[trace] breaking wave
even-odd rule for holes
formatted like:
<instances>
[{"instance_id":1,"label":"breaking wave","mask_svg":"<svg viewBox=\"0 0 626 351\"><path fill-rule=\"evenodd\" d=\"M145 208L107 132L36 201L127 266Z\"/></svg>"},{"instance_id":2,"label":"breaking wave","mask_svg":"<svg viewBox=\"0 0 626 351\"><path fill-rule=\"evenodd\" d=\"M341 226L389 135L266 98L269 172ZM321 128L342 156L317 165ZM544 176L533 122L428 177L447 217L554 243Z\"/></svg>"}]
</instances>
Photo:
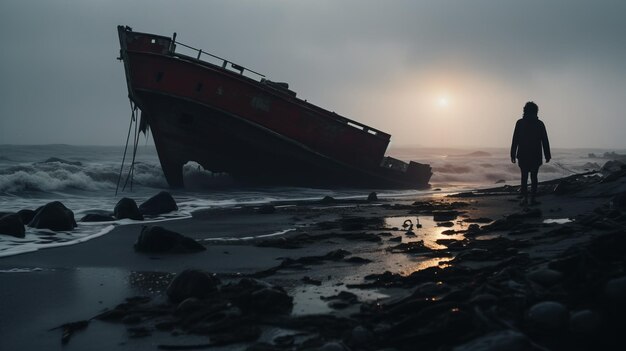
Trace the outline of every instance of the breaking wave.
<instances>
[{"instance_id":1,"label":"breaking wave","mask_svg":"<svg viewBox=\"0 0 626 351\"><path fill-rule=\"evenodd\" d=\"M433 160L431 164L433 171L432 183L451 183L458 182L467 184L484 185L494 184L495 182L508 181L519 181L520 173L519 167L515 164L513 164L507 159L498 159L488 163L484 160L467 160L463 162L453 162L437 160ZM547 180L567 176L576 173L600 169L600 164L587 162L585 163L569 163L565 165L559 162L554 162L541 166L539 174L540 180Z\"/></svg>"},{"instance_id":2,"label":"breaking wave","mask_svg":"<svg viewBox=\"0 0 626 351\"><path fill-rule=\"evenodd\" d=\"M13 165L0 170L0 193L18 194L24 192L49 192L78 190L79 191L95 191L115 189L119 173L119 164L78 164L59 159L59 160ZM137 185L156 188L162 188L167 186L159 164L135 163L135 173L132 182ZM126 176L127 166L122 174Z\"/></svg>"}]
</instances>

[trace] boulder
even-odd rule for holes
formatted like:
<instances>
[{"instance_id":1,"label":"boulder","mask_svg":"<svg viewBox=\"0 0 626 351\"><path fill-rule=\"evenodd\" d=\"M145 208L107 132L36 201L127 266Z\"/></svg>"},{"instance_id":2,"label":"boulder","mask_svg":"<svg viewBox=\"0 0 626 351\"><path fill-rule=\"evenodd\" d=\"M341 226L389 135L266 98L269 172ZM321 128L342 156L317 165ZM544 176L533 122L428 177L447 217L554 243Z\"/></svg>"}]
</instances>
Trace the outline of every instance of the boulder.
<instances>
[{"instance_id":1,"label":"boulder","mask_svg":"<svg viewBox=\"0 0 626 351\"><path fill-rule=\"evenodd\" d=\"M31 222L34 217L36 213L36 211L28 209L23 209L17 212L17 214L21 217L22 221L22 223L27 224Z\"/></svg>"},{"instance_id":2,"label":"boulder","mask_svg":"<svg viewBox=\"0 0 626 351\"><path fill-rule=\"evenodd\" d=\"M167 288L166 292L170 300L176 303L182 302L184 300L190 298L204 299L216 292L220 281L216 276L204 271L193 269L187 269L176 275Z\"/></svg>"},{"instance_id":3,"label":"boulder","mask_svg":"<svg viewBox=\"0 0 626 351\"><path fill-rule=\"evenodd\" d=\"M176 203L171 194L165 191L161 191L156 195L148 199L139 206L139 211L144 215L148 215L152 216L166 213L178 210L178 207Z\"/></svg>"},{"instance_id":4,"label":"boulder","mask_svg":"<svg viewBox=\"0 0 626 351\"><path fill-rule=\"evenodd\" d=\"M286 293L282 287L272 285L266 282L249 278L245 278L240 280L237 284L230 284L221 291L233 294L233 301L244 311L250 313L281 314L286 314L291 312L293 305L293 298Z\"/></svg>"},{"instance_id":5,"label":"boulder","mask_svg":"<svg viewBox=\"0 0 626 351\"><path fill-rule=\"evenodd\" d=\"M530 272L527 274L527 278L534 282L543 286L548 287L554 285L562 280L563 276L561 272L551 269L547 268L542 268Z\"/></svg>"},{"instance_id":6,"label":"boulder","mask_svg":"<svg viewBox=\"0 0 626 351\"><path fill-rule=\"evenodd\" d=\"M144 226L134 246L135 251L150 253L188 253L204 251L206 248L193 239L184 236L178 233L171 231L159 226Z\"/></svg>"},{"instance_id":7,"label":"boulder","mask_svg":"<svg viewBox=\"0 0 626 351\"><path fill-rule=\"evenodd\" d=\"M133 199L127 198L126 197L119 200L114 209L114 217L117 219L123 219L127 218L135 220L142 220L144 219L142 214L139 210L136 203Z\"/></svg>"},{"instance_id":8,"label":"boulder","mask_svg":"<svg viewBox=\"0 0 626 351\"><path fill-rule=\"evenodd\" d=\"M552 301L546 301L535 304L528 310L527 318L528 324L530 329L535 331L548 333L563 330L565 329L569 322L569 311L563 304Z\"/></svg>"},{"instance_id":9,"label":"boulder","mask_svg":"<svg viewBox=\"0 0 626 351\"><path fill-rule=\"evenodd\" d=\"M77 225L74 218L74 213L62 204L61 202L56 201L47 204L37 209L36 214L28 225L30 227L41 229L49 229L55 231L66 231L73 230Z\"/></svg>"},{"instance_id":10,"label":"boulder","mask_svg":"<svg viewBox=\"0 0 626 351\"><path fill-rule=\"evenodd\" d=\"M6 214L0 217L0 235L7 235L19 238L25 238L25 228L20 216L17 214Z\"/></svg>"},{"instance_id":11,"label":"boulder","mask_svg":"<svg viewBox=\"0 0 626 351\"><path fill-rule=\"evenodd\" d=\"M115 219L113 216L107 215L98 214L94 213L89 213L91 214L87 214L81 218L80 222L101 222L114 221Z\"/></svg>"}]
</instances>

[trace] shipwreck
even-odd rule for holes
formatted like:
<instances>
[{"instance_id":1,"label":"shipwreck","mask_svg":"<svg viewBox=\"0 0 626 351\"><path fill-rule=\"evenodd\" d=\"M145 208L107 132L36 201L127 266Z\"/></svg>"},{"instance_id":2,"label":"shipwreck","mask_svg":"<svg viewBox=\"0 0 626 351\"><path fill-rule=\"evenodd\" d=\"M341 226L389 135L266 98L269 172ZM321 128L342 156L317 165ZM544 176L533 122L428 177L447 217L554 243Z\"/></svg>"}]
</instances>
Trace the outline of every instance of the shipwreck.
<instances>
[{"instance_id":1,"label":"shipwreck","mask_svg":"<svg viewBox=\"0 0 626 351\"><path fill-rule=\"evenodd\" d=\"M172 37L136 32L127 26L118 26L120 46L120 59L124 65L128 93L132 108L141 116L140 129L151 131L165 178L171 187L183 187L183 165L189 161L195 161L211 172L227 173L240 182L254 184L326 187L408 188L416 189L428 187L432 171L429 165L411 161L407 163L385 155L391 136L384 132L314 105L302 99L284 83L270 81L261 74L230 61L176 41L176 33ZM190 55L177 52L178 45L196 54Z\"/></svg>"}]
</instances>

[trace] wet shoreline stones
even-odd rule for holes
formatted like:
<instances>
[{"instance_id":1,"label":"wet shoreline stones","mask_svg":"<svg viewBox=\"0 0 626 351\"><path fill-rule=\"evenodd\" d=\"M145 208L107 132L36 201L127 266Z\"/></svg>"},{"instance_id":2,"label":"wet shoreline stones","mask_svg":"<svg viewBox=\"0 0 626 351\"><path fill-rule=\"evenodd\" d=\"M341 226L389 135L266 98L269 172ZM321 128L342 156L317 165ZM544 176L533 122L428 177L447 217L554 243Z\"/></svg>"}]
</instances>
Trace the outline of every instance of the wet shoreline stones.
<instances>
[{"instance_id":1,"label":"wet shoreline stones","mask_svg":"<svg viewBox=\"0 0 626 351\"><path fill-rule=\"evenodd\" d=\"M49 229L53 231L72 231L77 225L77 224L74 218L74 213L60 202L56 201L47 204L37 209L35 215L28 225L30 227L41 229Z\"/></svg>"},{"instance_id":2,"label":"wet shoreline stones","mask_svg":"<svg viewBox=\"0 0 626 351\"><path fill-rule=\"evenodd\" d=\"M140 234L134 246L135 251L149 253L190 253L203 251L207 248L200 244L195 240L159 226L143 226Z\"/></svg>"},{"instance_id":3,"label":"wet shoreline stones","mask_svg":"<svg viewBox=\"0 0 626 351\"><path fill-rule=\"evenodd\" d=\"M623 231L607 220L612 229L597 232L564 252L543 258L532 257L524 250L531 249L538 243L558 243L564 236L581 232L585 225L576 221L562 234L552 231L553 227L541 225L543 213L535 211L506 217L481 227L475 224L472 230L452 232L466 237L461 240L439 242L449 247L445 251L456 256L455 261L440 261L438 265L406 275L389 272L369 274L363 284L346 284L347 289L406 289L407 293L396 298L382 301L360 301L345 293L344 299L334 296L325 296L336 310L330 314L307 316L290 316L293 301L284 289L263 281L244 279L219 284L203 298L194 297L160 306L163 313L158 321L146 318L142 320L143 326L153 323L181 333L196 333L209 336L209 346L215 340L229 342L246 340L249 350L316 350L322 348L342 350L542 350L625 349L623 318L626 307L623 303L625 298L626 238ZM306 273L314 276L314 265L326 262L345 262L350 253L344 250L334 250L325 255L284 259L280 265L263 273L271 275L286 267L290 271L273 278L281 283L291 271L312 270ZM336 221L318 235L303 235L289 243L303 246L330 238L338 238L351 232L327 233L342 226ZM540 229L542 234L535 237L500 237L475 239L475 235ZM413 206L401 205L403 210L422 213L444 208L445 204L419 203ZM293 330L295 334L262 340L258 337L265 331L283 327ZM123 313L132 314L144 310L153 311L159 305L152 304ZM316 285L317 280L297 278L296 287L306 284ZM387 247L396 245L385 240L378 251L388 255ZM605 207L595 213L601 222L609 212ZM364 242L363 232L356 232L354 238ZM289 239L282 243L272 242L267 246L286 244ZM266 309L269 305L283 306L276 309ZM621 214L613 213L610 218L620 218ZM253 298L264 303L254 305Z\"/></svg>"},{"instance_id":4,"label":"wet shoreline stones","mask_svg":"<svg viewBox=\"0 0 626 351\"><path fill-rule=\"evenodd\" d=\"M143 220L144 218L142 214L139 210L136 203L134 199L123 197L125 198L120 199L116 205L115 205L113 214L116 219L122 219Z\"/></svg>"},{"instance_id":5,"label":"wet shoreline stones","mask_svg":"<svg viewBox=\"0 0 626 351\"><path fill-rule=\"evenodd\" d=\"M21 217L17 214L6 214L0 217L0 235L6 235L15 237L20 238L25 238L25 230L23 222Z\"/></svg>"},{"instance_id":6,"label":"wet shoreline stones","mask_svg":"<svg viewBox=\"0 0 626 351\"><path fill-rule=\"evenodd\" d=\"M148 199L144 202L138 207L139 212L143 215L154 216L167 213L178 210L178 207L176 203L171 194L165 191L162 191Z\"/></svg>"}]
</instances>

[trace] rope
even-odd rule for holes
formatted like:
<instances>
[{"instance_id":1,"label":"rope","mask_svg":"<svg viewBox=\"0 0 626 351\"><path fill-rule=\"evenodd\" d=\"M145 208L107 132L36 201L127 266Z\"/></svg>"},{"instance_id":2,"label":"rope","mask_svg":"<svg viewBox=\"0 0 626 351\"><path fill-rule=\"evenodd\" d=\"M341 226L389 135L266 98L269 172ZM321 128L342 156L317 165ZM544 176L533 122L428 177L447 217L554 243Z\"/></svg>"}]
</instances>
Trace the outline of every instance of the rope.
<instances>
[{"instance_id":1,"label":"rope","mask_svg":"<svg viewBox=\"0 0 626 351\"><path fill-rule=\"evenodd\" d=\"M130 189L132 192L132 186L135 167L135 162L136 156L139 137L138 128L138 123L136 114L137 108L135 104L133 111L133 120L135 123L134 134L133 155L130 168L123 187L121 191L124 191L130 180Z\"/></svg>"},{"instance_id":2,"label":"rope","mask_svg":"<svg viewBox=\"0 0 626 351\"><path fill-rule=\"evenodd\" d=\"M131 108L131 116L127 137L124 152L122 162L119 173L116 187L115 196L117 196L122 176L123 169L127 152L128 144L132 127L133 122L135 119L135 115L134 117L135 110L133 106L132 100L129 99L130 104Z\"/></svg>"}]
</instances>

